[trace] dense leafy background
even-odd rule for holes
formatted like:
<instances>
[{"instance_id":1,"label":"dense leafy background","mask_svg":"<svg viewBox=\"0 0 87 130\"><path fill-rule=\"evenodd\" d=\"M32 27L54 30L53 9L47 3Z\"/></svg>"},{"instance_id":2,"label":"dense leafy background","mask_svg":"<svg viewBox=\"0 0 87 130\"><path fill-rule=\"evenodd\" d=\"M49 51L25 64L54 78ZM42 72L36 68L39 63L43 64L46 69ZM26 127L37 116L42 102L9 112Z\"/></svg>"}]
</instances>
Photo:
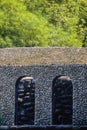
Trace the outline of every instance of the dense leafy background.
<instances>
[{"instance_id":1,"label":"dense leafy background","mask_svg":"<svg viewBox=\"0 0 87 130\"><path fill-rule=\"evenodd\" d=\"M82 47L86 47L87 45L87 0L0 0L0 47L18 47L43 46L57 46Z\"/></svg>"}]
</instances>

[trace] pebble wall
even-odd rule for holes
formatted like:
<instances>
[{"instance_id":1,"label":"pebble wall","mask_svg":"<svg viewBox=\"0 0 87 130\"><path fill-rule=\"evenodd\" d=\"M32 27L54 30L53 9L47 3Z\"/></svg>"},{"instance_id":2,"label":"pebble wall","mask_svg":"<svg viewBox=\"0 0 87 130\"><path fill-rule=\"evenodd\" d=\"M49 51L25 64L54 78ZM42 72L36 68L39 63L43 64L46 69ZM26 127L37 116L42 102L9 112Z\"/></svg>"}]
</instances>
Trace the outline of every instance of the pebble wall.
<instances>
[{"instance_id":1,"label":"pebble wall","mask_svg":"<svg viewBox=\"0 0 87 130\"><path fill-rule=\"evenodd\" d=\"M33 77L35 81L35 119L34 124L37 125L41 126L44 125L52 125L52 82L55 77L59 75L62 75L69 76L72 81L73 87L73 116L72 114L73 122L73 126L76 126L87 125L87 65L80 64L66 65L60 65L56 64L54 65L41 65L15 66L0 66L0 115L1 117L0 118L3 118L1 125L14 125L15 106L15 84L17 80L20 76L24 76L24 75Z\"/></svg>"}]
</instances>

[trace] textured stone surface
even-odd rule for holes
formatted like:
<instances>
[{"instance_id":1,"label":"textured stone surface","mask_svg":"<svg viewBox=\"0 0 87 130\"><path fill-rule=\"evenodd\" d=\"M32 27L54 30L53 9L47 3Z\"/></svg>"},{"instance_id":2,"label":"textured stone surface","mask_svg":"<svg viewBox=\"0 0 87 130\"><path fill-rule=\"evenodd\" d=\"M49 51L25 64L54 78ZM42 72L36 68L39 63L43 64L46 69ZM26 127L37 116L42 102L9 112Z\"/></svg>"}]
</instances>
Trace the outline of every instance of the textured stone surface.
<instances>
[{"instance_id":1,"label":"textured stone surface","mask_svg":"<svg viewBox=\"0 0 87 130\"><path fill-rule=\"evenodd\" d=\"M37 64L39 65L44 64L48 65L49 64L87 64L87 48L71 48L52 47L45 48L37 47L28 47L30 48L26 47L28 48L12 48L4 49L0 49L0 65L37 65Z\"/></svg>"},{"instance_id":2,"label":"textured stone surface","mask_svg":"<svg viewBox=\"0 0 87 130\"><path fill-rule=\"evenodd\" d=\"M14 123L15 104L15 84L17 80L20 76L25 76L23 75L32 76L35 80L35 125L40 125L38 126L45 125L51 125L52 123L52 82L55 77L59 75L62 75L69 76L72 81L73 85L73 124L74 126L87 125L87 65L40 65L33 65L31 66L0 66L0 114L3 118L3 115L5 118L2 124L13 125Z\"/></svg>"}]
</instances>

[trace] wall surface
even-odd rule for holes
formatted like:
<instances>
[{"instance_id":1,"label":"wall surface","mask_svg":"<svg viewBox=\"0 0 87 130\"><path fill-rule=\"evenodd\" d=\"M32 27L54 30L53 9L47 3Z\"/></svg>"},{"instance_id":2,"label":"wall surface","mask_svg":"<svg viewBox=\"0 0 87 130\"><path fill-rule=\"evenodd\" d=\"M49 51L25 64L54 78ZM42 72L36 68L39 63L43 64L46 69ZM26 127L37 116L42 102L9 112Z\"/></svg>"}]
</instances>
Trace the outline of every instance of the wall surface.
<instances>
[{"instance_id":1,"label":"wall surface","mask_svg":"<svg viewBox=\"0 0 87 130\"><path fill-rule=\"evenodd\" d=\"M60 65L56 64L54 65L38 65L20 66L0 66L0 114L3 118L4 120L4 124L11 125L15 124L14 123L15 104L15 84L17 80L20 76L25 76L23 75L32 76L35 80L35 125L52 125L52 82L55 77L59 75L65 75L70 77L72 81L73 85L73 125L78 126L83 125L87 125L87 65L80 65L76 64L70 65ZM4 62L1 63L5 63L5 60ZM5 115L5 119L4 117Z\"/></svg>"},{"instance_id":2,"label":"wall surface","mask_svg":"<svg viewBox=\"0 0 87 130\"><path fill-rule=\"evenodd\" d=\"M87 48L71 48L51 47L45 48L37 47L39 48L32 47L28 47L26 48L14 48L0 49L0 65L22 65L20 66L29 65L42 65L47 64L45 65L54 64L87 64Z\"/></svg>"}]
</instances>

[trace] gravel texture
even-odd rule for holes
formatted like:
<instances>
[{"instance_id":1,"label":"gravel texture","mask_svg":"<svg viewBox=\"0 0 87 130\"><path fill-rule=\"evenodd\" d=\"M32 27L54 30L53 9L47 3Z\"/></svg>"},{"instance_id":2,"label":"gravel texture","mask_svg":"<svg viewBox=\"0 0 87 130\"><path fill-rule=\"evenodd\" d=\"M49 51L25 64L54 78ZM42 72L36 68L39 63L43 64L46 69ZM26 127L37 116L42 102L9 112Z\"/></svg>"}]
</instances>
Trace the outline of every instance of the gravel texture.
<instances>
[{"instance_id":1,"label":"gravel texture","mask_svg":"<svg viewBox=\"0 0 87 130\"><path fill-rule=\"evenodd\" d=\"M73 116L72 114L73 122L73 126L82 126L87 125L87 65L82 65L75 64L71 65L41 65L23 66L0 66L0 114L3 118L2 125L14 125L14 121L15 105L15 84L18 78L25 75L33 77L35 81L35 120L34 124L37 126L52 125L52 82L55 77L59 75L62 75L69 76L72 81L73 87Z\"/></svg>"},{"instance_id":2,"label":"gravel texture","mask_svg":"<svg viewBox=\"0 0 87 130\"><path fill-rule=\"evenodd\" d=\"M14 125L15 105L15 85L17 80L20 76L24 76L24 75L33 77L35 81L35 117L34 122L35 126L41 126L52 125L52 82L55 77L59 75L62 75L69 76L72 81L73 87L73 116L72 114L73 122L73 126L83 126L87 125L87 48L71 48L51 47L45 48L37 47L39 48L33 47L35 48L32 47L28 48L14 48L0 49L0 119L1 123L0 125Z\"/></svg>"}]
</instances>

